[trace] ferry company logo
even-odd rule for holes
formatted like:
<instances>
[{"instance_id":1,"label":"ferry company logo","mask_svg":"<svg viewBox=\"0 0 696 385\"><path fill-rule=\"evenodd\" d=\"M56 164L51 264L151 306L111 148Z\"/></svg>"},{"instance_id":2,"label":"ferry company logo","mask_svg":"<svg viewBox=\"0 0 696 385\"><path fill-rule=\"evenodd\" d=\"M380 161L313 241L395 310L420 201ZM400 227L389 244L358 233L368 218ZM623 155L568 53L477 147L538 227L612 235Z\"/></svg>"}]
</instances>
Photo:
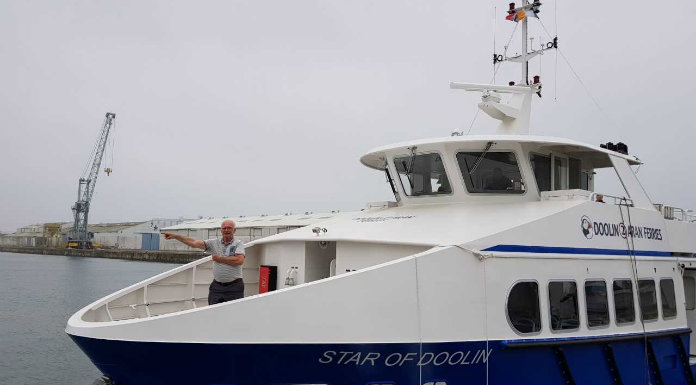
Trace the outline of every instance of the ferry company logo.
<instances>
[{"instance_id":1,"label":"ferry company logo","mask_svg":"<svg viewBox=\"0 0 696 385\"><path fill-rule=\"evenodd\" d=\"M592 239L594 235L614 237L620 237L625 239L628 235L628 231L624 223L618 223L596 222L592 221L588 216L584 215L581 218L581 229L584 236L588 239Z\"/></svg>"},{"instance_id":2,"label":"ferry company logo","mask_svg":"<svg viewBox=\"0 0 696 385\"><path fill-rule=\"evenodd\" d=\"M625 239L628 237L640 239L645 239L658 241L662 241L663 239L660 228L656 228L645 226L626 226L623 222L617 223L602 222L592 221L588 216L584 215L581 218L581 229L583 234L587 239L591 239L595 236L610 237L619 237Z\"/></svg>"},{"instance_id":3,"label":"ferry company logo","mask_svg":"<svg viewBox=\"0 0 696 385\"><path fill-rule=\"evenodd\" d=\"M593 226L591 219L588 217L583 215L581 218L581 227L583 234L587 239L591 239L594 235Z\"/></svg>"}]
</instances>

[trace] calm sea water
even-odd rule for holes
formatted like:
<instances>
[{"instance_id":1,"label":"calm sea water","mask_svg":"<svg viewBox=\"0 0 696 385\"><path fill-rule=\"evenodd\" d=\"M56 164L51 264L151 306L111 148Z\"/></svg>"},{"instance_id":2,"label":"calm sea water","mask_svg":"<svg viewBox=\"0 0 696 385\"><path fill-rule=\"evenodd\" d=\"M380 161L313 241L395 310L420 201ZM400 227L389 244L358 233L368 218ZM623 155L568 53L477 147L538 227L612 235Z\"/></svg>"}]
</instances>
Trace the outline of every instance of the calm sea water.
<instances>
[{"instance_id":1,"label":"calm sea water","mask_svg":"<svg viewBox=\"0 0 696 385\"><path fill-rule=\"evenodd\" d=\"M102 375L64 331L68 319L75 311L108 294L179 265L94 258L0 253L0 384L91 384Z\"/></svg>"}]
</instances>

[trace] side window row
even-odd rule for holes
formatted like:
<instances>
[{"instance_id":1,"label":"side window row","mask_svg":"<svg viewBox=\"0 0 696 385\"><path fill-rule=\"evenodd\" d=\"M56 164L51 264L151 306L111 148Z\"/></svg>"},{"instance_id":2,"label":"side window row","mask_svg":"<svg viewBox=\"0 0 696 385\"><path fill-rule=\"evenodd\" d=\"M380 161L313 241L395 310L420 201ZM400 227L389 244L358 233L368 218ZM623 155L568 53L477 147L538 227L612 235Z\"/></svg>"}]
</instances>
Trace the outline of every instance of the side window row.
<instances>
[{"instance_id":1,"label":"side window row","mask_svg":"<svg viewBox=\"0 0 696 385\"><path fill-rule=\"evenodd\" d=\"M507 312L510 323L517 332L525 334L541 331L541 314L538 283L534 281L523 281L515 284L508 295ZM580 325L577 285L575 281L553 281L548 283L548 295L550 322L551 329L557 331L578 329ZM610 322L609 305L606 282L602 280L587 280L584 285L587 324L588 328L608 326ZM618 279L613 281L612 286L614 311L617 325L632 324L635 320L635 314L633 290L633 282L628 279ZM638 284L638 296L642 320L647 321L657 320L659 316L655 281L651 279L639 279ZM663 320L677 316L677 311L673 279L669 278L659 280Z\"/></svg>"}]
</instances>

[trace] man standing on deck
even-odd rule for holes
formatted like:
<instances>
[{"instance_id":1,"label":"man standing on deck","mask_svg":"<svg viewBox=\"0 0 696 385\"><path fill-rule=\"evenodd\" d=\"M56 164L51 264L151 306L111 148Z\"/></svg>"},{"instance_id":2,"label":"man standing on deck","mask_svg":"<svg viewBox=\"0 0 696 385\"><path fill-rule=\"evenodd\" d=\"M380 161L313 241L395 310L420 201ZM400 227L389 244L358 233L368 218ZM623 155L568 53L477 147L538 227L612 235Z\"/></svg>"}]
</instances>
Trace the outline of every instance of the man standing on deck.
<instances>
[{"instance_id":1,"label":"man standing on deck","mask_svg":"<svg viewBox=\"0 0 696 385\"><path fill-rule=\"evenodd\" d=\"M236 230L236 226L233 220L224 220L221 225L222 239L216 238L203 241L173 233L164 233L165 239L175 239L191 247L203 249L212 253L213 265L213 281L210 285L209 290L208 303L211 305L238 299L243 298L244 294L244 284L242 278L242 266L245 258L244 251L244 245L242 241L234 238L234 234Z\"/></svg>"}]
</instances>

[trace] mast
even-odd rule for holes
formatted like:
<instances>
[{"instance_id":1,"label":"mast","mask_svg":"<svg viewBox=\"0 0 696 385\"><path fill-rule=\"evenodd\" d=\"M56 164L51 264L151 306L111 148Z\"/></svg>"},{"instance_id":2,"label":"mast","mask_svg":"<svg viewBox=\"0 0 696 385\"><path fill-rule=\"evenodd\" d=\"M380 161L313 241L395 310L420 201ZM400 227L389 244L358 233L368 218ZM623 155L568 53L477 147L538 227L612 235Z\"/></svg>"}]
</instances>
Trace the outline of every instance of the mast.
<instances>
[{"instance_id":1,"label":"mast","mask_svg":"<svg viewBox=\"0 0 696 385\"><path fill-rule=\"evenodd\" d=\"M528 40L528 21L530 17L538 18L541 4L540 0L535 0L531 3L527 0L523 0L522 6L516 8L515 3L510 3L506 20L521 24L521 55L508 57L506 53L502 54L493 53L493 62L494 67L508 61L520 63L522 68L521 79L518 86L512 80L507 86L464 83L451 82L449 88L480 92L482 92L482 101L478 106L482 110L495 119L500 120L500 124L497 131L498 134L528 134L531 114L531 105L533 94L541 95L542 84L537 74L530 83L529 72L529 61L549 49L557 49L558 45L557 36L552 41L544 44L536 51L533 46L530 51ZM507 101L503 103L501 94L511 94Z\"/></svg>"},{"instance_id":2,"label":"mast","mask_svg":"<svg viewBox=\"0 0 696 385\"><path fill-rule=\"evenodd\" d=\"M529 65L527 57L528 45L528 18L524 17L522 21L522 36L521 40L522 48L521 46L522 72L522 79L519 84L529 85L529 69L528 71ZM523 8L529 5L528 0L523 0Z\"/></svg>"}]
</instances>

